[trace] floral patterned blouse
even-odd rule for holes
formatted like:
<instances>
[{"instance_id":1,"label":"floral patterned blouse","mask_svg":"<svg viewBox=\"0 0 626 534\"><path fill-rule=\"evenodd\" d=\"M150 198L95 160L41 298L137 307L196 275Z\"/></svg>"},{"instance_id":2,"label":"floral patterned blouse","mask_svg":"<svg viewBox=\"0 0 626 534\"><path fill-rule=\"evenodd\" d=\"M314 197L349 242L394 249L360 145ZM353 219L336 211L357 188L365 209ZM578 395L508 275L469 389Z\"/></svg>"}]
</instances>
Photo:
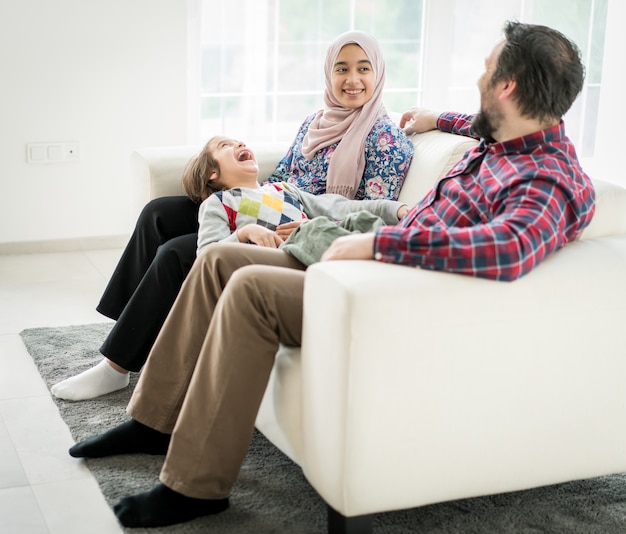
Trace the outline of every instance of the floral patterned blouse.
<instances>
[{"instance_id":1,"label":"floral patterned blouse","mask_svg":"<svg viewBox=\"0 0 626 534\"><path fill-rule=\"evenodd\" d=\"M397 200L413 157L414 147L405 133L385 114L377 120L366 140L365 147L366 163L362 180L355 196L355 200L388 199ZM338 143L333 144L318 151L310 162L302 155L302 142L316 114L312 114L302 124L293 143L268 180L273 182L282 181L296 185L300 189L313 194L321 194L326 192L326 179L329 162Z\"/></svg>"}]
</instances>

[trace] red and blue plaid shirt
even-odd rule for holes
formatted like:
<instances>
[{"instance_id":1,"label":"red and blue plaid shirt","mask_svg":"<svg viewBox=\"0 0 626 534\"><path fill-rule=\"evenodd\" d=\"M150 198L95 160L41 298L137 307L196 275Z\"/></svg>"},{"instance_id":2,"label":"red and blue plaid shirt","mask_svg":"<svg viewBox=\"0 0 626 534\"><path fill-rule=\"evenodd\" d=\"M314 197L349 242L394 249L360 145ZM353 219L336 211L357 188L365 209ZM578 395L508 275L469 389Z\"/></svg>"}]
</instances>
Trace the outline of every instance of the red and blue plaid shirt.
<instances>
[{"instance_id":1,"label":"red and blue plaid shirt","mask_svg":"<svg viewBox=\"0 0 626 534\"><path fill-rule=\"evenodd\" d=\"M591 220L594 212L595 194L592 183L579 164L574 147L566 135L562 121L559 125L502 143L482 140L461 159L435 187L395 226L380 227L375 232L374 252L376 260L511 282L527 273L547 256L578 236ZM471 127L472 115L445 113L438 118L438 130L474 137Z\"/></svg>"}]
</instances>

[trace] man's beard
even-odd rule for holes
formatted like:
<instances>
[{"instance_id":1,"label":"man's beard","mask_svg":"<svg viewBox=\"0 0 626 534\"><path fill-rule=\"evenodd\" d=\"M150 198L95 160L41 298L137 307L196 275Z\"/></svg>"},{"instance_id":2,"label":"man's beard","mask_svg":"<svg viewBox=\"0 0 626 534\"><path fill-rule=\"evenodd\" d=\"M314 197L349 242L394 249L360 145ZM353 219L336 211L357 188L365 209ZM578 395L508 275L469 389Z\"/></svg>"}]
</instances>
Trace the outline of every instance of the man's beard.
<instances>
[{"instance_id":1,"label":"man's beard","mask_svg":"<svg viewBox=\"0 0 626 534\"><path fill-rule=\"evenodd\" d=\"M497 127L494 122L490 113L481 108L479 112L473 117L472 124L472 128L478 136L490 142L494 141L493 135Z\"/></svg>"}]
</instances>

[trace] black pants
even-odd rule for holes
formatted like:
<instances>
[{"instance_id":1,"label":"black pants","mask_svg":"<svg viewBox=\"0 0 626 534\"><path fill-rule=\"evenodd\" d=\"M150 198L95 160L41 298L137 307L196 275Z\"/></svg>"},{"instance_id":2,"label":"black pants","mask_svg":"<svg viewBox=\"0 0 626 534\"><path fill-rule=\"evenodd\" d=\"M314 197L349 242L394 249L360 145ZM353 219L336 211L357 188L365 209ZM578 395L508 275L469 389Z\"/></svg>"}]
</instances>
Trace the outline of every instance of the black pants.
<instances>
[{"instance_id":1,"label":"black pants","mask_svg":"<svg viewBox=\"0 0 626 534\"><path fill-rule=\"evenodd\" d=\"M147 358L150 350L163 324L196 257L199 206L186 197L164 197L153 200L146 205L139 217L134 231L96 309L104 315L117 321L100 349L102 354L125 369L139 372Z\"/></svg>"}]
</instances>

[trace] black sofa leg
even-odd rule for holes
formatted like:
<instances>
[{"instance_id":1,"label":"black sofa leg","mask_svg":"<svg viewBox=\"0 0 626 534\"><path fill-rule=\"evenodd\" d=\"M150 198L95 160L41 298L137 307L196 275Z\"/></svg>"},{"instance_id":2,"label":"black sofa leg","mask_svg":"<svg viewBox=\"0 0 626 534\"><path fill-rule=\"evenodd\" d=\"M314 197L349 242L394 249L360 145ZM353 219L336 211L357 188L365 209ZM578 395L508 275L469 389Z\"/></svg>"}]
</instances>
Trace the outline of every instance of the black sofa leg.
<instances>
[{"instance_id":1,"label":"black sofa leg","mask_svg":"<svg viewBox=\"0 0 626 534\"><path fill-rule=\"evenodd\" d=\"M344 516L336 511L331 507L327 505L328 513L328 534L373 534L373 514L360 516L348 517Z\"/></svg>"}]
</instances>

